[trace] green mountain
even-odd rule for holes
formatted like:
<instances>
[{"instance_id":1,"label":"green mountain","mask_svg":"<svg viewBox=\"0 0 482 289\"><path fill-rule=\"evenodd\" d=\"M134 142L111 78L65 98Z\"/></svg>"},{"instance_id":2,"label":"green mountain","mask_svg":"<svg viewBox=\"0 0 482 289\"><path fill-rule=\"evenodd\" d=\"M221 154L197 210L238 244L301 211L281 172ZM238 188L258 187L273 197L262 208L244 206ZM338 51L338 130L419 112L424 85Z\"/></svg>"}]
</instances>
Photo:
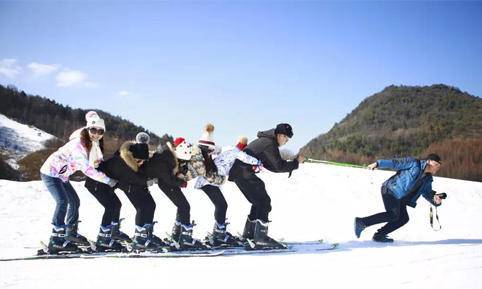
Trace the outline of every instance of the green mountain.
<instances>
[{"instance_id":1,"label":"green mountain","mask_svg":"<svg viewBox=\"0 0 482 289\"><path fill-rule=\"evenodd\" d=\"M436 150L445 161L440 173L445 176L482 181L482 99L450 86L439 84L430 86L389 86L379 93L370 96L363 101L339 123L335 124L330 131L315 138L302 148L301 152L309 158L365 164L379 158L389 158L407 156L422 157L429 152Z\"/></svg>"}]
</instances>

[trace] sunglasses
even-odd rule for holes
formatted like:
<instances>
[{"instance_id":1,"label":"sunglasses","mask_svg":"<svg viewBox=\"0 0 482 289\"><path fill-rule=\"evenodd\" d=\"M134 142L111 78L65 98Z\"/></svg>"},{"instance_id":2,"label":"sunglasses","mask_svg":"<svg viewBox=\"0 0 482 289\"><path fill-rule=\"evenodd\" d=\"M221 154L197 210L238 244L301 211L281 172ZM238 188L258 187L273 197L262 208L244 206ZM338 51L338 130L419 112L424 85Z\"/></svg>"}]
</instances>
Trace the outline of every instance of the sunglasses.
<instances>
[{"instance_id":1,"label":"sunglasses","mask_svg":"<svg viewBox=\"0 0 482 289\"><path fill-rule=\"evenodd\" d=\"M99 129L92 127L93 128L89 128L89 132L92 134L103 135L105 131L103 129Z\"/></svg>"}]
</instances>

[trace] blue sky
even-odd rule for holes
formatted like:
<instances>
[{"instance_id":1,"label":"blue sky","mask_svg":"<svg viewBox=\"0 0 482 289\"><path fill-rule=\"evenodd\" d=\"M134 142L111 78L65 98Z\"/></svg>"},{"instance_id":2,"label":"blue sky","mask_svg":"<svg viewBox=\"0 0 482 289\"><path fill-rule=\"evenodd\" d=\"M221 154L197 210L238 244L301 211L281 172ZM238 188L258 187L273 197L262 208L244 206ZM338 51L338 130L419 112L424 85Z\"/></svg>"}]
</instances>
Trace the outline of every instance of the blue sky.
<instances>
[{"instance_id":1,"label":"blue sky","mask_svg":"<svg viewBox=\"0 0 482 289\"><path fill-rule=\"evenodd\" d=\"M482 96L482 2L351 2L205 1L186 2L126 1L0 1L0 84L13 84L29 93L45 96L72 107L102 109L121 116L147 128L160 135L166 132L175 136L183 136L194 142L199 138L205 123L212 122L216 125L215 140L220 146L234 144L240 134L253 139L257 131L271 128L280 122L292 123L295 135L286 148L296 151L314 137L328 130L368 96L391 84L424 85L443 83L455 86L474 95Z\"/></svg>"}]
</instances>

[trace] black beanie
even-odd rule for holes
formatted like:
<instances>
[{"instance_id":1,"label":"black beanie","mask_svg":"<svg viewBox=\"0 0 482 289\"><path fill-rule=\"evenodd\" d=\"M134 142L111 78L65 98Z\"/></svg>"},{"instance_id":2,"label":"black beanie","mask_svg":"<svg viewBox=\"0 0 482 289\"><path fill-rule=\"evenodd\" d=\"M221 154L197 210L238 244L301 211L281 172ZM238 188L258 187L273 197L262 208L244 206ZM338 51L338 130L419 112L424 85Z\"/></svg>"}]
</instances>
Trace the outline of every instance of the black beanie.
<instances>
[{"instance_id":1,"label":"black beanie","mask_svg":"<svg viewBox=\"0 0 482 289\"><path fill-rule=\"evenodd\" d=\"M440 163L441 163L441 159L439 155L432 153L428 155L426 159L428 160L432 160L437 162Z\"/></svg>"},{"instance_id":2,"label":"black beanie","mask_svg":"<svg viewBox=\"0 0 482 289\"><path fill-rule=\"evenodd\" d=\"M283 134L289 137L290 139L293 135L292 127L289 124L285 123L280 123L282 124L278 124L275 129L275 134Z\"/></svg>"},{"instance_id":3,"label":"black beanie","mask_svg":"<svg viewBox=\"0 0 482 289\"><path fill-rule=\"evenodd\" d=\"M133 144L129 147L129 151L132 152L134 158L138 159L145 160L149 159L149 149L147 144L145 143L137 143Z\"/></svg>"}]
</instances>

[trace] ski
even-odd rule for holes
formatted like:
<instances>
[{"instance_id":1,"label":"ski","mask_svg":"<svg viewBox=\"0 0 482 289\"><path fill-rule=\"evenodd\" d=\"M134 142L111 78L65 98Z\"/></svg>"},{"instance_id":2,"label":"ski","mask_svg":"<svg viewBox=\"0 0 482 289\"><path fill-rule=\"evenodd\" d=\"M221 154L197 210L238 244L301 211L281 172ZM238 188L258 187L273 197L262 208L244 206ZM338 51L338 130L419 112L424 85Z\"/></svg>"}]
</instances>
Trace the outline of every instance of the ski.
<instances>
[{"instance_id":1,"label":"ski","mask_svg":"<svg viewBox=\"0 0 482 289\"><path fill-rule=\"evenodd\" d=\"M213 257L222 255L224 253L223 249L218 251L187 251L165 252L141 252L137 253L133 252L104 252L82 253L49 254L45 253L45 254L21 257L3 258L0 259L1 262L10 261L39 260L54 259L84 259L107 258L178 258L201 257Z\"/></svg>"},{"instance_id":2,"label":"ski","mask_svg":"<svg viewBox=\"0 0 482 289\"><path fill-rule=\"evenodd\" d=\"M256 255L273 254L280 253L278 254L303 253L315 253L321 251L329 251L337 249L339 247L339 243L328 243L321 240L316 241L302 242L283 242L281 243L287 247L283 249L277 248L254 249L250 247L248 249L244 248L239 249L237 248L229 249L225 249L223 256L238 255Z\"/></svg>"},{"instance_id":3,"label":"ski","mask_svg":"<svg viewBox=\"0 0 482 289\"><path fill-rule=\"evenodd\" d=\"M182 251L152 252L147 251L143 252L94 252L90 251L78 253L50 254L45 249L40 249L37 255L20 257L5 258L1 258L0 261L42 260L49 259L84 259L107 258L178 258L201 257L231 256L242 255L256 255L279 254L304 254L312 254L317 252L334 250L339 247L339 243L328 243L321 240L316 241L302 242L282 242L287 247L284 249L271 249L267 248L261 249L246 249L246 247L237 247L218 249L204 250Z\"/></svg>"}]
</instances>

